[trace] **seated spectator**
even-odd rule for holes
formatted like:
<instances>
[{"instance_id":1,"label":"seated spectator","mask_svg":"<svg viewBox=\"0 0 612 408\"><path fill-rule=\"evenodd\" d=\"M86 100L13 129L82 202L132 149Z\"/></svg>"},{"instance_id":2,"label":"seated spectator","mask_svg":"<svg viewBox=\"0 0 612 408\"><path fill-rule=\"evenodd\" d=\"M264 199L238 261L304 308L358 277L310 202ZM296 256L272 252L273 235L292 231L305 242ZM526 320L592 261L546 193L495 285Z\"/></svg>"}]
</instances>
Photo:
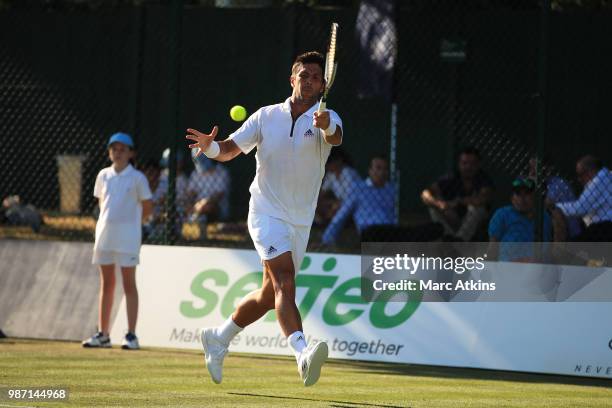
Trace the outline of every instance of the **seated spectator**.
<instances>
[{"instance_id":1,"label":"seated spectator","mask_svg":"<svg viewBox=\"0 0 612 408\"><path fill-rule=\"evenodd\" d=\"M186 211L187 199L187 192L188 178L184 170L185 164L183 150L177 150L176 155L177 165L176 163L175 196L176 210L179 215L179 223L184 217ZM162 169L159 182L157 189L153 193L153 197L159 197L160 202L165 202L166 196L168 192L169 174L169 163L170 149L166 148L164 151L160 160L160 165Z\"/></svg>"},{"instance_id":2,"label":"seated spectator","mask_svg":"<svg viewBox=\"0 0 612 408\"><path fill-rule=\"evenodd\" d=\"M612 175L609 169L605 167L599 159L589 154L579 159L576 165L576 171L579 181L584 187L583 191L578 200L557 202L556 206L565 217L581 216L587 228L573 240L575 241L590 242L612 242Z\"/></svg>"},{"instance_id":3,"label":"seated spectator","mask_svg":"<svg viewBox=\"0 0 612 408\"><path fill-rule=\"evenodd\" d=\"M326 173L322 183L321 192L320 191L315 218L315 223L319 225L327 225L343 202L349 195L352 190L361 180L359 174L352 166L350 158L341 147L334 147L331 152L326 164Z\"/></svg>"},{"instance_id":4,"label":"seated spectator","mask_svg":"<svg viewBox=\"0 0 612 408\"><path fill-rule=\"evenodd\" d=\"M161 171L161 167L156 160L149 160L143 166L138 166L147 179L151 192L160 192L157 194L161 195L164 193L158 188L160 184ZM153 202L155 206L155 195L155 193L153 198Z\"/></svg>"},{"instance_id":5,"label":"seated spectator","mask_svg":"<svg viewBox=\"0 0 612 408\"><path fill-rule=\"evenodd\" d=\"M342 203L323 235L322 240L323 244L330 245L335 243L348 217L352 215L355 225L360 233L366 228L373 225L391 225L396 224L395 213L395 201L396 191L394 185L388 181L388 162L386 158L379 156L374 156L371 160L369 170L369 177L364 181L360 180Z\"/></svg>"},{"instance_id":6,"label":"seated spectator","mask_svg":"<svg viewBox=\"0 0 612 408\"><path fill-rule=\"evenodd\" d=\"M457 172L443 176L422 192L421 197L423 203L429 207L429 211L432 221L442 225L447 236L465 241L471 241L481 227L484 228L488 215L488 211L493 185L491 181L481 168L480 163L480 155L477 149L468 146L459 153Z\"/></svg>"},{"instance_id":7,"label":"seated spectator","mask_svg":"<svg viewBox=\"0 0 612 408\"><path fill-rule=\"evenodd\" d=\"M535 197L535 182L528 178L516 178L512 184L511 205L500 208L493 215L489 223L489 242L500 242L498 259L502 261L531 261L535 259L532 245L515 245L507 243L533 242L535 237L536 208ZM543 241L548 242L552 240L552 225L550 216L544 211Z\"/></svg>"},{"instance_id":8,"label":"seated spectator","mask_svg":"<svg viewBox=\"0 0 612 408\"><path fill-rule=\"evenodd\" d=\"M542 170L546 191L545 203L547 208L552 208L550 207L559 202L575 201L576 197L569 183L564 179L558 176L553 175L550 167L546 166L542 166ZM564 236L570 239L575 238L582 230L580 218L575 216L571 217L567 217L567 220L561 220L565 226ZM536 176L536 158L531 158L529 162L529 177L535 180ZM555 238L555 241L560 240L566 240ZM555 223L555 218L552 222Z\"/></svg>"},{"instance_id":9,"label":"seated spectator","mask_svg":"<svg viewBox=\"0 0 612 408\"><path fill-rule=\"evenodd\" d=\"M29 204L26 205L21 203L21 199L18 195L15 195L4 198L0 212L2 221L10 225L19 226L27 226L31 227L32 231L38 233L43 223L42 215L39 212L33 205Z\"/></svg>"},{"instance_id":10,"label":"seated spectator","mask_svg":"<svg viewBox=\"0 0 612 408\"><path fill-rule=\"evenodd\" d=\"M156 160L150 160L138 168L140 169L147 179L150 189L153 193L151 201L152 201L152 213L149 219L143 221L143 240L148 239L155 239L160 238L163 233L163 229L165 209L165 203L164 201L165 191L161 191L159 188L161 172L161 168Z\"/></svg>"},{"instance_id":11,"label":"seated spectator","mask_svg":"<svg viewBox=\"0 0 612 408\"><path fill-rule=\"evenodd\" d=\"M163 152L159 164L159 176L156 175L157 169L149 161L142 170L149 182L152 193L153 211L151 222L144 225L145 238L152 240L158 240L163 239L165 232L165 225L167 217L167 198L169 186L169 177L170 149L166 148ZM179 235L184 218L187 199L187 187L188 179L184 172L184 155L181 150L177 150L176 155L175 202L176 215L175 226L176 235Z\"/></svg>"},{"instance_id":12,"label":"seated spectator","mask_svg":"<svg viewBox=\"0 0 612 408\"><path fill-rule=\"evenodd\" d=\"M230 175L226 168L221 164L206 157L204 154L196 155L198 149L192 149L192 158L194 162L195 168L190 177L187 189L190 202L189 210L191 221L196 222L200 225L200 238L204 238L207 222L214 219L219 220L224 220L228 218L229 214L229 203Z\"/></svg>"}]
</instances>

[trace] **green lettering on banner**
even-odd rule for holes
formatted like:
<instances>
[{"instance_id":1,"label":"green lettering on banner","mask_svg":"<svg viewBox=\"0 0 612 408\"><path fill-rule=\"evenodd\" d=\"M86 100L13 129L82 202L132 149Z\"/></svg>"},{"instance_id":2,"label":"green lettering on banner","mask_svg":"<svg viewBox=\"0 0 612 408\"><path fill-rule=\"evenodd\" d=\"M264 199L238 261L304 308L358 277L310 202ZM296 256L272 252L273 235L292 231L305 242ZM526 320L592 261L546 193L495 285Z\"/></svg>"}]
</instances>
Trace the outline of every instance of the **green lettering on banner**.
<instances>
[{"instance_id":1,"label":"green lettering on banner","mask_svg":"<svg viewBox=\"0 0 612 408\"><path fill-rule=\"evenodd\" d=\"M218 288L229 284L229 276L225 271L218 269L210 269L197 274L193 280L190 287L191 293L200 300L182 300L179 308L182 315L189 318L201 318L211 313L219 303ZM322 318L325 323L331 326L339 326L347 324L362 316L368 307L356 308L349 308L345 306L345 312L338 312L340 305L369 305L367 301L361 296L362 278L356 277L341 283L333 291L325 303L323 309ZM420 305L423 295L422 291L410 291L408 300L396 314L386 314L387 307L394 295L399 292L384 291L372 302L369 312L369 319L374 328L385 329L395 327L403 323L411 317ZM297 274L296 279L296 288L306 288L306 292L298 306L302 319L306 319L324 289L333 289L340 276ZM237 302L250 292L261 287L263 272L257 271L246 274L236 281L228 290L220 304L220 315L226 319L235 309ZM337 264L336 258L328 258L322 267L325 272L333 270ZM264 321L273 323L276 319L276 315L273 309L265 315ZM302 268L310 266L310 259L302 264ZM359 294L348 294L352 290L359 292ZM195 307L202 302L203 306Z\"/></svg>"},{"instance_id":2,"label":"green lettering on banner","mask_svg":"<svg viewBox=\"0 0 612 408\"><path fill-rule=\"evenodd\" d=\"M333 326L337 326L346 324L356 319L363 314L364 309L352 309L340 315L337 311L338 305L343 303L348 304L367 304L367 302L362 299L360 295L349 295L348 292L352 289L356 289L361 290L361 277L349 279L337 287L328 299L323 310L323 319L326 324Z\"/></svg>"},{"instance_id":3,"label":"green lettering on banner","mask_svg":"<svg viewBox=\"0 0 612 408\"><path fill-rule=\"evenodd\" d=\"M325 260L322 266L323 271L326 272L330 272L336 267L337 263L337 259L332 257Z\"/></svg>"},{"instance_id":4,"label":"green lettering on banner","mask_svg":"<svg viewBox=\"0 0 612 408\"><path fill-rule=\"evenodd\" d=\"M190 288L193 295L204 301L204 306L199 308L195 307L193 301L182 301L180 304L180 313L186 317L191 318L200 318L212 312L218 302L218 296L215 292L204 287L204 282L210 279L214 281L217 286L224 286L228 284L228 276L223 270L217 269L211 269L199 273L193 280Z\"/></svg>"},{"instance_id":5,"label":"green lettering on banner","mask_svg":"<svg viewBox=\"0 0 612 408\"><path fill-rule=\"evenodd\" d=\"M310 265L311 263L311 259L309 256L305 256L302 261L302 263L300 267L300 271L303 270L307 269Z\"/></svg>"},{"instance_id":6,"label":"green lettering on banner","mask_svg":"<svg viewBox=\"0 0 612 408\"><path fill-rule=\"evenodd\" d=\"M263 272L252 272L247 274L234 283L225 295L221 305L221 315L225 318L229 317L236 307L235 302L241 299L253 290L260 288L263 277Z\"/></svg>"},{"instance_id":7,"label":"green lettering on banner","mask_svg":"<svg viewBox=\"0 0 612 408\"><path fill-rule=\"evenodd\" d=\"M374 301L370 310L370 321L374 327L383 329L395 327L401 324L410 318L420 305L422 299L423 293L421 290L409 291L409 299L398 313L390 316L386 314L385 309L393 295L399 292L383 291Z\"/></svg>"}]
</instances>

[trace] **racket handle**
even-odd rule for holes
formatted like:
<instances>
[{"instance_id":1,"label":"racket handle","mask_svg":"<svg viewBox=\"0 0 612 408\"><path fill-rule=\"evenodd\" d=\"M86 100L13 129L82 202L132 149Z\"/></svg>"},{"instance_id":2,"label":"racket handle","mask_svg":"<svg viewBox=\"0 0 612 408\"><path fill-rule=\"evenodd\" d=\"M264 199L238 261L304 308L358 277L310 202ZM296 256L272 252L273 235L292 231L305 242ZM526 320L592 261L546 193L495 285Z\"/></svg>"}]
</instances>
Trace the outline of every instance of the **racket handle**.
<instances>
[{"instance_id":1,"label":"racket handle","mask_svg":"<svg viewBox=\"0 0 612 408\"><path fill-rule=\"evenodd\" d=\"M326 101L322 99L321 100L319 104L318 111L319 112L323 112L326 108Z\"/></svg>"}]
</instances>

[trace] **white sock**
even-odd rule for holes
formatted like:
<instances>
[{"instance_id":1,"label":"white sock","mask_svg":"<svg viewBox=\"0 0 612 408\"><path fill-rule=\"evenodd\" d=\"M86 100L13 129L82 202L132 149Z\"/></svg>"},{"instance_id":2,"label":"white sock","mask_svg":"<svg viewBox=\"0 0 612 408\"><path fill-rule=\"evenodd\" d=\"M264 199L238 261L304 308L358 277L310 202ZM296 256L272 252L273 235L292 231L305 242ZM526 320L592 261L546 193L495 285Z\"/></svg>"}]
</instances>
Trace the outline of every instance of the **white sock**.
<instances>
[{"instance_id":1,"label":"white sock","mask_svg":"<svg viewBox=\"0 0 612 408\"><path fill-rule=\"evenodd\" d=\"M214 329L215 335L223 342L228 345L233 338L241 331L244 329L237 325L233 320L231 315L222 325Z\"/></svg>"},{"instance_id":2,"label":"white sock","mask_svg":"<svg viewBox=\"0 0 612 408\"><path fill-rule=\"evenodd\" d=\"M299 357L301 353L307 346L304 334L300 331L296 331L287 337L288 342L294 353L296 359L299 363Z\"/></svg>"}]
</instances>

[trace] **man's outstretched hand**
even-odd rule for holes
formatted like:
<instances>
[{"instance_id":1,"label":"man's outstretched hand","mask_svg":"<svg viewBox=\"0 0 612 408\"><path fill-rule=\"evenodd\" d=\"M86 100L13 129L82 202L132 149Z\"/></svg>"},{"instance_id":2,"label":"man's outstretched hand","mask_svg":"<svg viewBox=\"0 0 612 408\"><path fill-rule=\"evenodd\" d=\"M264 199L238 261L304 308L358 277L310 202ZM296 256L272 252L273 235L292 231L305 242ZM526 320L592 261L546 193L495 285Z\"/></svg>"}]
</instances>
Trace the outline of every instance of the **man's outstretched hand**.
<instances>
[{"instance_id":1,"label":"man's outstretched hand","mask_svg":"<svg viewBox=\"0 0 612 408\"><path fill-rule=\"evenodd\" d=\"M186 129L188 133L185 138L197 142L187 146L190 148L199 148L198 152L196 153L196 157L198 156L208 149L212 142L215 138L218 132L218 126L214 126L210 134L206 134L194 129L190 128Z\"/></svg>"},{"instance_id":2,"label":"man's outstretched hand","mask_svg":"<svg viewBox=\"0 0 612 408\"><path fill-rule=\"evenodd\" d=\"M330 115L328 110L320 112L316 111L314 112L313 123L314 127L324 130L328 128L330 125Z\"/></svg>"}]
</instances>

